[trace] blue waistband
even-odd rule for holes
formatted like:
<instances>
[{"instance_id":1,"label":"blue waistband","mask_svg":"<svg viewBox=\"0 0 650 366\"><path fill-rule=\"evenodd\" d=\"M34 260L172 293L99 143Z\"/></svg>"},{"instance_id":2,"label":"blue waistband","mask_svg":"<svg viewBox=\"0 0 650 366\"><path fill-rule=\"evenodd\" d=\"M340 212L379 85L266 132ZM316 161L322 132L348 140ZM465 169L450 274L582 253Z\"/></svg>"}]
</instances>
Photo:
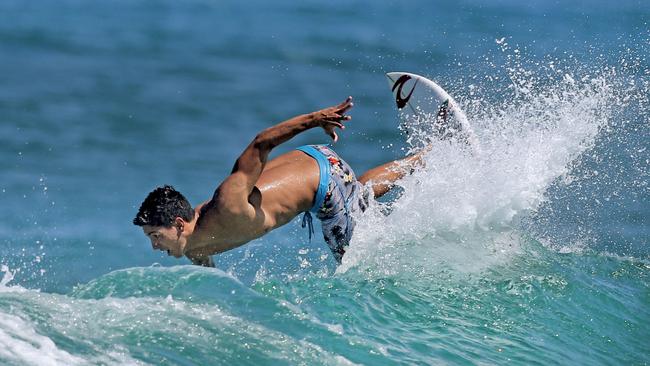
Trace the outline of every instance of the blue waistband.
<instances>
[{"instance_id":1,"label":"blue waistband","mask_svg":"<svg viewBox=\"0 0 650 366\"><path fill-rule=\"evenodd\" d=\"M316 160L318 164L320 177L319 182L318 189L315 196L314 203L310 211L316 213L322 207L328 188L330 173L330 164L326 156L312 145L305 145L297 148L296 150L302 151Z\"/></svg>"}]
</instances>

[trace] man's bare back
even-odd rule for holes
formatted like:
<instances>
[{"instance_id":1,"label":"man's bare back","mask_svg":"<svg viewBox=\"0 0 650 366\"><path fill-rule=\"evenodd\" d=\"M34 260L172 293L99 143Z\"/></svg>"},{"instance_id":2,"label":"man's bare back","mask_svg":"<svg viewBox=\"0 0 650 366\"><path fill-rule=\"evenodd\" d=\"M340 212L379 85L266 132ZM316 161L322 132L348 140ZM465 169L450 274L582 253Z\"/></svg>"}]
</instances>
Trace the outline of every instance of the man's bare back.
<instances>
[{"instance_id":1,"label":"man's bare back","mask_svg":"<svg viewBox=\"0 0 650 366\"><path fill-rule=\"evenodd\" d=\"M345 129L343 123L352 118L344 113L354 106L350 97L341 104L308 114L298 116L260 132L238 158L231 173L217 188L212 198L193 209L187 200L170 186L159 187L147 196L133 222L142 227L145 235L149 237L154 249L166 251L176 257L187 256L194 264L211 265L210 255L235 248L287 223L300 213L312 211L323 218L335 208L336 193L348 191L344 208L339 202L337 210L348 220L344 235L336 232L341 227L334 227L335 235L324 236L339 261L355 226L350 221L349 201L352 195L357 195L359 186L368 183L376 197L383 195L392 187L393 182L402 177L416 165L420 163L420 156L415 156L382 165L366 172L357 181L348 165L329 149L297 151L289 152L267 162L268 156L272 149L304 131L316 127L321 127L336 142L338 138L335 129ZM330 170L330 163L333 170L333 181L323 173ZM335 250L331 241L340 241L340 248ZM329 182L329 191L324 190L324 184ZM338 184L338 189L332 189Z\"/></svg>"},{"instance_id":2,"label":"man's bare back","mask_svg":"<svg viewBox=\"0 0 650 366\"><path fill-rule=\"evenodd\" d=\"M247 221L240 230L232 230L238 223L231 220L230 214L220 214L219 208L207 201L196 208L197 222L192 235L188 241L185 254L193 254L193 257L200 256L200 248L209 248L208 253L215 249L220 252L233 248L257 238L276 228L286 224L300 213L306 211L311 207L318 184L319 172L318 167L314 159L299 151L291 151L272 160L265 166L249 198L249 203L255 208L256 216L254 220Z\"/></svg>"}]
</instances>

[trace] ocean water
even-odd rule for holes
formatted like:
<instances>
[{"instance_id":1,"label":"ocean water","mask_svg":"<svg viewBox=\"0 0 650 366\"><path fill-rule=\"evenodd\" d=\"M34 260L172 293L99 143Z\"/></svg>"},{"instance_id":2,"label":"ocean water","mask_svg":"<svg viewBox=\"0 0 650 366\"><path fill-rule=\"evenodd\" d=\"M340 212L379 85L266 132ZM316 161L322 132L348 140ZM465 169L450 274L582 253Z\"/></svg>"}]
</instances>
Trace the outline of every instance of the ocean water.
<instances>
[{"instance_id":1,"label":"ocean water","mask_svg":"<svg viewBox=\"0 0 650 366\"><path fill-rule=\"evenodd\" d=\"M406 365L431 364L460 365L522 364L643 365L650 363L650 189L649 185L650 141L650 4L645 1L462 1L458 2L228 1L6 1L0 3L0 271L0 365ZM384 72L408 71L428 76L445 87L460 102L477 134L483 152L477 156L452 143L435 142L425 158L427 164L363 215L341 266L336 266L319 234L311 242L299 219L238 249L214 257L217 269L205 269L154 252L132 219L145 195L157 185L172 184L196 204L208 198L256 132L284 119L337 103L349 95L356 97L352 117L335 148L359 174L376 165L404 156L426 142L427 130L395 110ZM278 148L278 154L305 143L328 143L323 131L309 131Z\"/></svg>"}]
</instances>

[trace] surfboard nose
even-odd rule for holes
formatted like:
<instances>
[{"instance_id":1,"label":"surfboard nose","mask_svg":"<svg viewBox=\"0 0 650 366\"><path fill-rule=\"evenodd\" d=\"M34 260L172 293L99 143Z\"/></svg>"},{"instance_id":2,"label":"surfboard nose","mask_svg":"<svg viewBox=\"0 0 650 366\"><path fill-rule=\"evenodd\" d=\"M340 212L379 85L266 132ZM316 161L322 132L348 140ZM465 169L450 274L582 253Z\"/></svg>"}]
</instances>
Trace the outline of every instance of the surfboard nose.
<instances>
[{"instance_id":1,"label":"surfboard nose","mask_svg":"<svg viewBox=\"0 0 650 366\"><path fill-rule=\"evenodd\" d=\"M456 102L442 87L431 80L416 74L405 72L387 72L386 76L393 95L394 102L398 109L406 111L411 115L420 117L425 120L431 120L435 134L440 140L455 140L468 145L475 155L479 154L478 140L475 135L465 114Z\"/></svg>"},{"instance_id":2,"label":"surfboard nose","mask_svg":"<svg viewBox=\"0 0 650 366\"><path fill-rule=\"evenodd\" d=\"M393 82L403 75L411 75L411 73L405 72L389 72L384 75L388 78L389 82Z\"/></svg>"},{"instance_id":3,"label":"surfboard nose","mask_svg":"<svg viewBox=\"0 0 650 366\"><path fill-rule=\"evenodd\" d=\"M386 74L386 75L398 109L402 109L406 106L415 90L415 86L419 80L413 75L408 73L400 72L390 72ZM409 87L405 87L406 84L409 84Z\"/></svg>"},{"instance_id":4,"label":"surfboard nose","mask_svg":"<svg viewBox=\"0 0 650 366\"><path fill-rule=\"evenodd\" d=\"M389 72L385 74L385 75L390 86L392 90L394 85L396 81L401 77L405 75L410 75L409 73L403 72Z\"/></svg>"}]
</instances>

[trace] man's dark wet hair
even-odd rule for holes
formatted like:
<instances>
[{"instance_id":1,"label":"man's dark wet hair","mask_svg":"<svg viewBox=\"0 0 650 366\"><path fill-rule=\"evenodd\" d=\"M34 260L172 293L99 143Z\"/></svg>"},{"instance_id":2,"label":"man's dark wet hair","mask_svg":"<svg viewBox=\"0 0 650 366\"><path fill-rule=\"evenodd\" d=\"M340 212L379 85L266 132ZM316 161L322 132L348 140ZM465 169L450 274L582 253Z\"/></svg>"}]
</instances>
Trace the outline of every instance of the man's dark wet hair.
<instances>
[{"instance_id":1,"label":"man's dark wet hair","mask_svg":"<svg viewBox=\"0 0 650 366\"><path fill-rule=\"evenodd\" d=\"M186 221L191 221L194 217L195 213L187 199L181 193L177 191L171 186L165 185L150 192L142 204L136 216L133 221L133 225L142 226L146 225L155 226L171 227L176 217L180 217Z\"/></svg>"}]
</instances>

